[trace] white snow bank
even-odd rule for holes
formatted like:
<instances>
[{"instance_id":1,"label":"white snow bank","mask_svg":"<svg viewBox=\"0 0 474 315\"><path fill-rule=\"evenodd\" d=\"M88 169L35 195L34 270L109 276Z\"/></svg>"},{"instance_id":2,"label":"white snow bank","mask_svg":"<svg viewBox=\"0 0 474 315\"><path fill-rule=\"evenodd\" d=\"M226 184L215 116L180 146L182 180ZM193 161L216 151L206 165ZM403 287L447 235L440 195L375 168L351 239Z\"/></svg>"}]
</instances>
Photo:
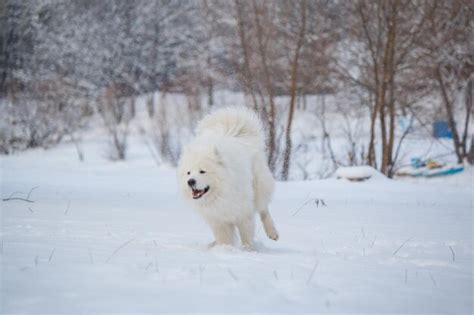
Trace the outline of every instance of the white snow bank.
<instances>
[{"instance_id":1,"label":"white snow bank","mask_svg":"<svg viewBox=\"0 0 474 315\"><path fill-rule=\"evenodd\" d=\"M351 167L342 167L338 168L335 174L336 178L340 179L341 178L347 179L351 181L364 181L370 179L387 179L387 177L372 167L368 166L353 166Z\"/></svg>"}]
</instances>

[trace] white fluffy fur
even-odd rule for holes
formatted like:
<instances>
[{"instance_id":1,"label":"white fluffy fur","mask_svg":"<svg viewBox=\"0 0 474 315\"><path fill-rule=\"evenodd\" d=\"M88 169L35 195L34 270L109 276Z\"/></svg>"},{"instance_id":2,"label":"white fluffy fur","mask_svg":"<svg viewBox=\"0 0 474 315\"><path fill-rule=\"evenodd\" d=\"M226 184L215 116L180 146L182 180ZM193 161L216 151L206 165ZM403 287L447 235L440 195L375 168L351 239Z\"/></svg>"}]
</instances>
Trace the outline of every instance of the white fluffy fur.
<instances>
[{"instance_id":1,"label":"white fluffy fur","mask_svg":"<svg viewBox=\"0 0 474 315\"><path fill-rule=\"evenodd\" d=\"M185 147L178 166L178 180L180 188L185 197L202 216L213 231L215 239L215 244L227 244L232 245L234 241L234 232L237 228L243 246L252 248L254 239L255 221L255 212L259 213L267 236L274 240L278 240L278 234L268 210L268 206L274 190L274 180L266 162L264 147L264 135L261 124L254 112L242 107L230 107L217 110L207 116L198 124L196 139ZM188 184L190 178L196 181L194 188L201 191L208 187L208 192L198 199L193 199L192 191Z\"/></svg>"}]
</instances>

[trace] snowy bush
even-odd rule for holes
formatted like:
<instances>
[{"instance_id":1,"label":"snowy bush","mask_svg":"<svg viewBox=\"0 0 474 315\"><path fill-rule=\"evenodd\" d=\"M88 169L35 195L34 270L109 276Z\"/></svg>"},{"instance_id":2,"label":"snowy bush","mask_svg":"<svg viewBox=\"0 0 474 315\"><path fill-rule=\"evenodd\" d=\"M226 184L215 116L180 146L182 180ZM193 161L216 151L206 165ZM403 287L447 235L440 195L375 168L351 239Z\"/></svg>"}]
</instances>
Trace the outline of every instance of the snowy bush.
<instances>
[{"instance_id":1,"label":"snowy bush","mask_svg":"<svg viewBox=\"0 0 474 315\"><path fill-rule=\"evenodd\" d=\"M109 136L109 150L108 155L111 160L125 160L128 146L128 138L130 131L129 127L131 119L135 116L135 101L134 97L130 95L130 91L126 89L123 85L113 85L106 89L103 96L99 100L97 104L97 108Z\"/></svg>"},{"instance_id":2,"label":"snowy bush","mask_svg":"<svg viewBox=\"0 0 474 315\"><path fill-rule=\"evenodd\" d=\"M65 82L58 80L44 80L46 81L33 82L27 85L28 90L13 95L0 101L0 107L2 114L0 118L0 152L6 154L25 149L39 147L47 148L56 144L66 136L71 135L85 126L87 119L93 114L87 99L76 97L76 93Z\"/></svg>"}]
</instances>

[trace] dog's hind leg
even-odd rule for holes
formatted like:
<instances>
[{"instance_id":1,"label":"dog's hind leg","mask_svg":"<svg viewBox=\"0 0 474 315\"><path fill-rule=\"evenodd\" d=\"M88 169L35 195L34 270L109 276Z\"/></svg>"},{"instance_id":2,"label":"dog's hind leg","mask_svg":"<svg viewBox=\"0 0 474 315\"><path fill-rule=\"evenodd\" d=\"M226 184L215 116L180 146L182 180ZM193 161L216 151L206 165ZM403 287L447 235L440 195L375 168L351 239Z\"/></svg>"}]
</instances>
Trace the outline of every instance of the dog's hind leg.
<instances>
[{"instance_id":1,"label":"dog's hind leg","mask_svg":"<svg viewBox=\"0 0 474 315\"><path fill-rule=\"evenodd\" d=\"M263 224L264 229L268 237L273 240L278 240L279 236L273 221L267 209L264 210L259 212L260 213L260 217Z\"/></svg>"},{"instance_id":2,"label":"dog's hind leg","mask_svg":"<svg viewBox=\"0 0 474 315\"><path fill-rule=\"evenodd\" d=\"M273 240L277 240L279 236L269 212L268 208L274 188L274 181L271 173L265 160L260 157L256 158L254 166L254 179L253 183L254 197L254 208L258 211L266 233L269 238Z\"/></svg>"}]
</instances>

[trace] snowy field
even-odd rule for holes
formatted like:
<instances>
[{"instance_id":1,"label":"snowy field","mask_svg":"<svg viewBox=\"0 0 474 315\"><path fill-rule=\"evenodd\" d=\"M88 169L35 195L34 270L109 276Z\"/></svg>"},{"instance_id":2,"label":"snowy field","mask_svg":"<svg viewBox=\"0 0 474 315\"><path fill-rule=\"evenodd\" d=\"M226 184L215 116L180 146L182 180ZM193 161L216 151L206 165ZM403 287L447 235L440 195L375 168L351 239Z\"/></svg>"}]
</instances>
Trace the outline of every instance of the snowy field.
<instances>
[{"instance_id":1,"label":"snowy field","mask_svg":"<svg viewBox=\"0 0 474 315\"><path fill-rule=\"evenodd\" d=\"M335 179L278 183L271 211L280 233L280 240L276 243L266 238L259 222L257 228L258 249L253 253L236 248L215 248L209 251L206 246L212 239L210 231L202 221L179 197L173 168L154 165L145 146L136 139L132 142L129 161L112 163L106 160L102 141L87 140L84 146L86 162L78 162L73 144L66 143L48 151L34 149L18 155L0 157L1 198L28 196L32 203L19 200L1 201L1 313L51 314L212 312L223 313L271 312L290 313L302 312L357 313L472 313L472 228L473 169L447 179L396 181L380 178L358 183Z\"/></svg>"}]
</instances>

